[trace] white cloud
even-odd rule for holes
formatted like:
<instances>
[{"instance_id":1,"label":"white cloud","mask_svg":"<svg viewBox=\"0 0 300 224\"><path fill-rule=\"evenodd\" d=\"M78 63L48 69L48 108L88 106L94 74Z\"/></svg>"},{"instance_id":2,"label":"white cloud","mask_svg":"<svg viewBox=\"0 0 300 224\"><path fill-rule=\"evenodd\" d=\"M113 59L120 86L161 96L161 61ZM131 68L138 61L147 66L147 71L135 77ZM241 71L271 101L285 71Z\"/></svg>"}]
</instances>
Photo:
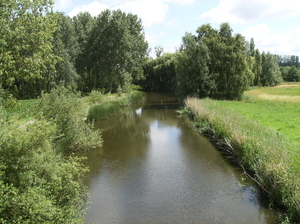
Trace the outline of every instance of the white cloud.
<instances>
[{"instance_id":1,"label":"white cloud","mask_svg":"<svg viewBox=\"0 0 300 224\"><path fill-rule=\"evenodd\" d=\"M171 3L183 5L189 5L193 3L195 1L193 0L161 0L168 3Z\"/></svg>"},{"instance_id":2,"label":"white cloud","mask_svg":"<svg viewBox=\"0 0 300 224\"><path fill-rule=\"evenodd\" d=\"M63 11L72 5L72 0L55 0L54 9L55 10L59 11Z\"/></svg>"},{"instance_id":3,"label":"white cloud","mask_svg":"<svg viewBox=\"0 0 300 224\"><path fill-rule=\"evenodd\" d=\"M116 7L114 8L117 9L121 9L122 11L129 12L135 14L136 14L142 19L144 27L151 27L152 25L159 24L163 22L164 22L166 15L169 9L168 5L164 3L160 0L150 0L152 1L146 0L137 0L133 1L127 1L123 4Z\"/></svg>"},{"instance_id":4,"label":"white cloud","mask_svg":"<svg viewBox=\"0 0 300 224\"><path fill-rule=\"evenodd\" d=\"M202 14L201 18L209 21L210 22L220 23L225 22L234 23L232 24L239 23L244 24L254 22L261 20L271 20L289 16L295 16L300 15L300 7L298 7L298 0L285 0L284 2L280 1L268 0L221 0L219 5L209 11Z\"/></svg>"},{"instance_id":5,"label":"white cloud","mask_svg":"<svg viewBox=\"0 0 300 224\"><path fill-rule=\"evenodd\" d=\"M92 16L96 16L100 14L100 13L109 7L104 4L98 2L94 2L87 5L83 5L75 7L68 15L71 17L76 16L78 13L83 12L89 12Z\"/></svg>"},{"instance_id":6,"label":"white cloud","mask_svg":"<svg viewBox=\"0 0 300 224\"><path fill-rule=\"evenodd\" d=\"M146 41L150 44L152 44L156 43L158 38L166 36L166 33L164 32L162 32L154 34L154 33L150 31L145 33L145 37Z\"/></svg>"},{"instance_id":7,"label":"white cloud","mask_svg":"<svg viewBox=\"0 0 300 224\"><path fill-rule=\"evenodd\" d=\"M274 54L281 54L279 55L289 54L300 55L300 27L290 28L281 33L277 33L272 30L269 26L263 23L255 26L249 27L242 32L248 41L253 36L256 47L261 51L270 52Z\"/></svg>"},{"instance_id":8,"label":"white cloud","mask_svg":"<svg viewBox=\"0 0 300 224\"><path fill-rule=\"evenodd\" d=\"M167 21L165 25L168 27L175 28L179 28L180 27L180 23L178 19L179 18L172 18L174 19L168 21L168 23Z\"/></svg>"},{"instance_id":9,"label":"white cloud","mask_svg":"<svg viewBox=\"0 0 300 224\"><path fill-rule=\"evenodd\" d=\"M177 49L178 51L181 45L180 43L176 43L165 47L164 50L165 54L166 53L168 52L169 53L175 53Z\"/></svg>"}]
</instances>

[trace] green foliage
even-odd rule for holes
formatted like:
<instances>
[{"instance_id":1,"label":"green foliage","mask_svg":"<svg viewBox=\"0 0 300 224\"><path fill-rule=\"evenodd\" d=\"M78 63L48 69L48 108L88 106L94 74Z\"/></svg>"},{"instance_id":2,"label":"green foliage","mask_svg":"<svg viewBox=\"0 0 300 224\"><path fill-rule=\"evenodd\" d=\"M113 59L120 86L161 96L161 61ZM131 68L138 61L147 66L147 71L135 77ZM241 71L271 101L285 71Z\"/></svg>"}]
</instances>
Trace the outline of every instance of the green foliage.
<instances>
[{"instance_id":1,"label":"green foliage","mask_svg":"<svg viewBox=\"0 0 300 224\"><path fill-rule=\"evenodd\" d=\"M78 94L73 92L69 89L61 85L54 89L49 94L47 93L43 94L41 99L37 106L37 115L39 119L45 119L56 124L58 128L57 136L55 141L60 150L86 150L97 147L101 146L102 140L99 131L92 131L92 125L86 123L83 119L85 115L82 106L82 101L80 101Z\"/></svg>"},{"instance_id":2,"label":"green foliage","mask_svg":"<svg viewBox=\"0 0 300 224\"><path fill-rule=\"evenodd\" d=\"M57 130L57 126L50 122L43 120L31 122L21 128L15 120L10 120L1 123L0 140L0 223L83 223L82 215L84 211L84 206L87 200L87 192L83 184L79 179L85 170L76 157L64 158L53 149L52 139L56 139Z\"/></svg>"},{"instance_id":3,"label":"green foliage","mask_svg":"<svg viewBox=\"0 0 300 224\"><path fill-rule=\"evenodd\" d=\"M291 82L296 82L300 81L300 70L298 69L294 66L293 66L289 68L286 75L286 79L284 80Z\"/></svg>"},{"instance_id":4,"label":"green foliage","mask_svg":"<svg viewBox=\"0 0 300 224\"><path fill-rule=\"evenodd\" d=\"M57 13L58 21L58 26L56 32L54 33L53 44L54 48L53 49L55 55L60 58L55 67L55 71L52 71L53 75L52 73L47 82L55 81L56 84L58 84L62 81L69 85L75 82L79 77L76 71L75 66L75 60L78 54L79 49L76 35L74 26L70 17L66 16L61 13Z\"/></svg>"},{"instance_id":5,"label":"green foliage","mask_svg":"<svg viewBox=\"0 0 300 224\"><path fill-rule=\"evenodd\" d=\"M208 125L201 125L202 130L205 126L213 128L209 130L210 137L218 139L223 139L231 158L235 158L238 163L252 173L254 178L259 184L269 195L270 204L278 204L286 207L289 219L297 221L300 217L300 196L299 187L300 181L299 174L300 170L299 155L299 144L291 141L283 135L271 128L262 125L256 121L248 119L240 114L237 109L241 103L236 102L234 107L230 108L222 106L231 102L227 101L221 101L189 99L186 102L187 105L197 117L197 122L204 123Z\"/></svg>"},{"instance_id":6,"label":"green foliage","mask_svg":"<svg viewBox=\"0 0 300 224\"><path fill-rule=\"evenodd\" d=\"M89 110L87 118L91 121L97 121L109 118L116 115L117 113L121 112L122 108L122 107L131 105L132 104L142 101L145 97L145 93L144 92L136 91L132 91L132 92L125 94L124 94L116 99L112 100L107 100L97 105L92 105Z\"/></svg>"},{"instance_id":7,"label":"green foliage","mask_svg":"<svg viewBox=\"0 0 300 224\"><path fill-rule=\"evenodd\" d=\"M105 10L96 18L88 43L89 58L93 61L92 66L90 70L93 74L96 85L96 89L100 87L99 82L102 82L102 86L108 86L109 92L112 92L113 88L117 89L117 85L126 86L128 81L133 80L139 80L142 76L142 65L144 61L144 57L147 53L148 45L145 39L141 20L135 15L131 14L127 14L119 10L113 11Z\"/></svg>"},{"instance_id":8,"label":"green foliage","mask_svg":"<svg viewBox=\"0 0 300 224\"><path fill-rule=\"evenodd\" d=\"M93 103L94 104L99 104L103 101L104 97L104 94L101 92L96 90L92 90L90 94L89 95L89 101Z\"/></svg>"},{"instance_id":9,"label":"green foliage","mask_svg":"<svg viewBox=\"0 0 300 224\"><path fill-rule=\"evenodd\" d=\"M210 59L209 66L209 75L214 78L215 88L210 95L211 97L221 99L239 99L244 91L248 88L249 82L246 70L246 65L245 42L244 38L239 34L232 36L232 30L227 22L220 25L220 29L218 30L213 29L210 25L203 25L197 29L198 37L198 41L203 41L209 50L209 55Z\"/></svg>"},{"instance_id":10,"label":"green foliage","mask_svg":"<svg viewBox=\"0 0 300 224\"><path fill-rule=\"evenodd\" d=\"M91 121L96 121L105 119L109 118L113 116L120 111L121 105L122 104L118 101L110 101L112 102L108 102L102 103L98 105L92 105L89 110L87 118Z\"/></svg>"},{"instance_id":11,"label":"green foliage","mask_svg":"<svg viewBox=\"0 0 300 224\"><path fill-rule=\"evenodd\" d=\"M144 73L144 79L141 80L137 83L142 86L145 91L168 92L175 92L176 86L176 75L175 66L176 54L169 53L165 53L165 54L155 59L148 58L148 59L143 67Z\"/></svg>"},{"instance_id":12,"label":"green foliage","mask_svg":"<svg viewBox=\"0 0 300 224\"><path fill-rule=\"evenodd\" d=\"M181 47L180 53L177 54L176 61L177 88L176 91L177 95L182 98L189 96L205 97L209 95L210 90L214 88L214 81L209 77L208 63L209 60L208 49L205 44L201 41L197 42L196 37L190 34L186 34L183 38L183 43Z\"/></svg>"},{"instance_id":13,"label":"green foliage","mask_svg":"<svg viewBox=\"0 0 300 224\"><path fill-rule=\"evenodd\" d=\"M41 77L43 71L55 64L55 58L52 51L52 39L57 20L54 14L50 12L53 4L52 0L36 1L21 0L17 1L8 0L0 2L0 63L0 86L13 91L15 87L18 89L18 93L21 96L25 95L26 90L24 84L34 82Z\"/></svg>"},{"instance_id":14,"label":"green foliage","mask_svg":"<svg viewBox=\"0 0 300 224\"><path fill-rule=\"evenodd\" d=\"M278 65L276 61L276 56L269 53L267 54L263 53L262 56L262 67L261 84L264 86L274 86L279 84L282 80L281 73Z\"/></svg>"}]
</instances>

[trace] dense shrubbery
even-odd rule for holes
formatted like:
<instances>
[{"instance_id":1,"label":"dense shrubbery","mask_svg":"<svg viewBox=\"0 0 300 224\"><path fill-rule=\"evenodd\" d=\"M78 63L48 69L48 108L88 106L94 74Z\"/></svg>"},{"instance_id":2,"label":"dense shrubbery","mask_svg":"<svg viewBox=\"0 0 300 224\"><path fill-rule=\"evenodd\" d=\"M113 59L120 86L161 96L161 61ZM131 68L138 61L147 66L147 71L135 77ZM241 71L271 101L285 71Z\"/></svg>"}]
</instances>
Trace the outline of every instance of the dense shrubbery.
<instances>
[{"instance_id":1,"label":"dense shrubbery","mask_svg":"<svg viewBox=\"0 0 300 224\"><path fill-rule=\"evenodd\" d=\"M66 155L66 149L69 150L93 148L101 145L102 140L98 132L93 131L91 126L85 124L80 114L80 102L77 97L73 92L61 86L48 94L44 94L39 103L35 112L36 116L24 124L18 117L6 115L6 119L0 118L1 127L0 132L0 223L83 223L82 215L85 210L85 205L87 201L87 192L80 178L85 171L78 158Z\"/></svg>"},{"instance_id":2,"label":"dense shrubbery","mask_svg":"<svg viewBox=\"0 0 300 224\"><path fill-rule=\"evenodd\" d=\"M92 131L92 126L84 121L83 119L85 115L84 112L83 107L78 94L74 93L70 90L61 85L59 86L50 93L43 94L37 107L37 117L40 119L45 119L56 124L58 130L57 135L55 142L57 146L64 150L68 150L87 149L95 148L100 146L102 141L99 131Z\"/></svg>"}]
</instances>

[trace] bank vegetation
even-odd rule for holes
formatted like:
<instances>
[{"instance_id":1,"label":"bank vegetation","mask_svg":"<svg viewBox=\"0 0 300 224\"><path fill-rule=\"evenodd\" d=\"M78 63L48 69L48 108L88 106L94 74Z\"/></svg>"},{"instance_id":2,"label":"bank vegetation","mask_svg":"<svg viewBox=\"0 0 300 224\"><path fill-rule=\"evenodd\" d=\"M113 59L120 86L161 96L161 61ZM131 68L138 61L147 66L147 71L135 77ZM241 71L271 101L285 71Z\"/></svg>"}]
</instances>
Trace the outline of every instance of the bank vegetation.
<instances>
[{"instance_id":1,"label":"bank vegetation","mask_svg":"<svg viewBox=\"0 0 300 224\"><path fill-rule=\"evenodd\" d=\"M196 126L200 133L207 135L229 159L239 164L263 190L268 197L270 205L282 206L287 211L287 215L284 220L290 222L298 222L300 215L300 178L299 176L300 170L299 141L288 136L278 130L271 125L262 124L261 120L253 119L253 114L264 113L261 111L256 111L249 109L248 114L252 114L252 118L240 112L238 104L243 104L247 108L250 102L244 102L220 101L208 99L187 98L185 102L188 112L193 119ZM261 107L264 102L269 105L271 101L259 101ZM280 109L284 110L283 103ZM279 104L275 100L273 104ZM254 100L253 104L259 103Z\"/></svg>"}]
</instances>

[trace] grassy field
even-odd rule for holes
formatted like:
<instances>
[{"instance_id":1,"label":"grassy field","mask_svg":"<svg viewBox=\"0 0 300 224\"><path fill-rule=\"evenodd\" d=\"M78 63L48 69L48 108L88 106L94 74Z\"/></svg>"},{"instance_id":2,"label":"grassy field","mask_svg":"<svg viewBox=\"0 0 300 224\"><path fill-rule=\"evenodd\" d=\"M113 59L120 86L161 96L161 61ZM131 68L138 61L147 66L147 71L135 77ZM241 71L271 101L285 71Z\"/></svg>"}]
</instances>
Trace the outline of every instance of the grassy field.
<instances>
[{"instance_id":1,"label":"grassy field","mask_svg":"<svg viewBox=\"0 0 300 224\"><path fill-rule=\"evenodd\" d=\"M246 117L258 122L261 124L269 127L291 139L291 141L295 141L300 143L300 83L285 83L275 87L260 88L247 91L245 94L244 100L239 102L235 101L220 101L220 104L228 108L238 112Z\"/></svg>"},{"instance_id":2,"label":"grassy field","mask_svg":"<svg viewBox=\"0 0 300 224\"><path fill-rule=\"evenodd\" d=\"M271 204L276 203L284 206L287 210L285 219L285 223L299 223L300 217L300 156L299 152L300 148L300 129L299 125L300 103L298 96L300 96L300 84L296 83L285 83L277 87L263 88L258 88L245 92L245 96L243 101L236 102L230 101L220 101L205 99L188 98L185 103L191 112L195 124L199 131L214 139L217 139L217 145L226 153L250 173L252 177L268 194Z\"/></svg>"}]
</instances>

